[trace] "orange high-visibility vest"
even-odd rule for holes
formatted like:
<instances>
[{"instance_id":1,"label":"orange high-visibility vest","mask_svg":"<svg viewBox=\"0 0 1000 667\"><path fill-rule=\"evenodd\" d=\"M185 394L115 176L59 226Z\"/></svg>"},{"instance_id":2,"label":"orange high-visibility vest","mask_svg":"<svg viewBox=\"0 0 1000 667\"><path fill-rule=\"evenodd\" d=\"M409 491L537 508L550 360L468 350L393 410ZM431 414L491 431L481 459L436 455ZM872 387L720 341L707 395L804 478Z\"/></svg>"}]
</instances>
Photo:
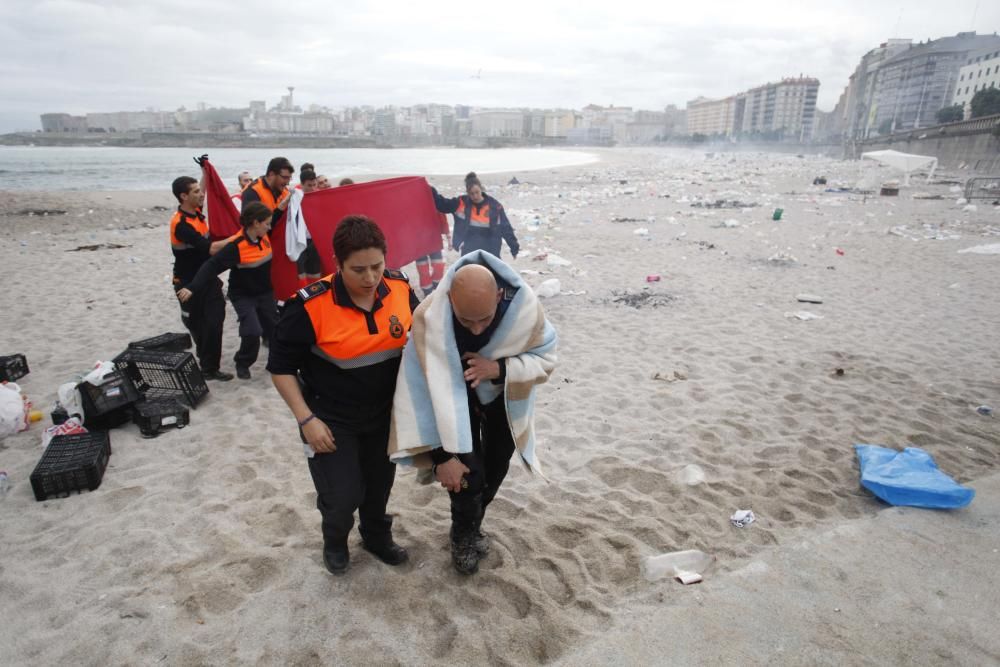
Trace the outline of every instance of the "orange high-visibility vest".
<instances>
[{"instance_id":1,"label":"orange high-visibility vest","mask_svg":"<svg viewBox=\"0 0 1000 667\"><path fill-rule=\"evenodd\" d=\"M239 261L237 268L242 269L246 269L258 267L272 259L272 250L270 241L266 233L260 240L259 245L252 242L246 237L245 232L240 232L228 238L227 241L236 243L239 254Z\"/></svg>"},{"instance_id":2,"label":"orange high-visibility vest","mask_svg":"<svg viewBox=\"0 0 1000 667\"><path fill-rule=\"evenodd\" d=\"M189 224L200 234L205 238L209 238L209 229L207 221L199 208L194 216L192 216L179 209L170 221L170 238L172 247L178 250L191 249L193 246L183 242L176 236L176 227L180 222L185 221Z\"/></svg>"},{"instance_id":3,"label":"orange high-visibility vest","mask_svg":"<svg viewBox=\"0 0 1000 667\"><path fill-rule=\"evenodd\" d=\"M470 202L469 211L466 211L465 198L463 197L460 201L459 205L454 215L461 218L468 218L470 227L489 228L490 224L490 203L486 201L477 209L475 205Z\"/></svg>"},{"instance_id":4,"label":"orange high-visibility vest","mask_svg":"<svg viewBox=\"0 0 1000 667\"><path fill-rule=\"evenodd\" d=\"M336 302L336 287L332 284L334 276L327 276L320 282L326 282L326 294L305 300L304 305L315 331L316 339L312 352L341 369L354 369L377 364L401 356L412 321L409 285L406 280L384 276L380 286L381 306L369 315L374 321L375 332L371 330L366 313L350 304L341 305Z\"/></svg>"},{"instance_id":5,"label":"orange high-visibility vest","mask_svg":"<svg viewBox=\"0 0 1000 667\"><path fill-rule=\"evenodd\" d=\"M271 189L262 177L255 180L247 187L254 190L258 195L261 202L273 212L283 200L287 198L290 194L286 187L276 199Z\"/></svg>"}]
</instances>

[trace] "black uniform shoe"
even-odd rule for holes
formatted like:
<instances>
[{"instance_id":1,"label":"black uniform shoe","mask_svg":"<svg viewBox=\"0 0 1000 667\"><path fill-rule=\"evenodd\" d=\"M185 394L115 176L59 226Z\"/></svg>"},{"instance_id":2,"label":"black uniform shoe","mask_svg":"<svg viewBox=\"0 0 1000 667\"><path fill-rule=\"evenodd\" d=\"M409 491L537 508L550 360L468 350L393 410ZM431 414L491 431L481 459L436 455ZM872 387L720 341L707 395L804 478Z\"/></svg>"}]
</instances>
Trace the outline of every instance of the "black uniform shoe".
<instances>
[{"instance_id":1,"label":"black uniform shoe","mask_svg":"<svg viewBox=\"0 0 1000 667\"><path fill-rule=\"evenodd\" d=\"M331 574L339 576L345 574L348 568L350 559L348 550L344 548L342 549L332 549L330 550L324 549L323 556L324 563L327 569Z\"/></svg>"},{"instance_id":2,"label":"black uniform shoe","mask_svg":"<svg viewBox=\"0 0 1000 667\"><path fill-rule=\"evenodd\" d=\"M396 566L406 562L408 559L408 552L402 547L390 539L388 542L381 544L373 544L363 543L364 548L385 563L392 566Z\"/></svg>"},{"instance_id":3,"label":"black uniform shoe","mask_svg":"<svg viewBox=\"0 0 1000 667\"><path fill-rule=\"evenodd\" d=\"M203 372L203 378L207 380L214 380L224 382L232 380L234 376L230 373L219 370L207 371Z\"/></svg>"},{"instance_id":4,"label":"black uniform shoe","mask_svg":"<svg viewBox=\"0 0 1000 667\"><path fill-rule=\"evenodd\" d=\"M451 544L452 558L454 567L460 574L469 575L475 574L478 570L478 564L482 557L476 546L476 542L474 536L467 538L462 538L458 540L452 540Z\"/></svg>"},{"instance_id":5,"label":"black uniform shoe","mask_svg":"<svg viewBox=\"0 0 1000 667\"><path fill-rule=\"evenodd\" d=\"M247 380L251 379L251 374L249 368L241 367L236 367L236 374L239 379Z\"/></svg>"}]
</instances>

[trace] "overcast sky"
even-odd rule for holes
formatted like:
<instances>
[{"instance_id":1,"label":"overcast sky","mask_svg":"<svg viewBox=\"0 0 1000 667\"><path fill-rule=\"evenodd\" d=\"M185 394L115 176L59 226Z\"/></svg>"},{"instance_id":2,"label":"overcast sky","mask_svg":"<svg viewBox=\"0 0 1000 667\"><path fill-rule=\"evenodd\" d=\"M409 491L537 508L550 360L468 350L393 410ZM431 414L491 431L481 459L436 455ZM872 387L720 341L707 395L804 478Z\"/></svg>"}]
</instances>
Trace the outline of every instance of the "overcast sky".
<instances>
[{"instance_id":1,"label":"overcast sky","mask_svg":"<svg viewBox=\"0 0 1000 667\"><path fill-rule=\"evenodd\" d=\"M820 79L819 108L831 111L861 55L889 37L907 37L919 41L973 29L982 34L1000 30L1000 2L990 0L880 2L691 1L684 10L662 1L606 0L600 3L538 0L485 3L432 0L224 2L220 0L7 0L0 32L4 55L0 62L0 131L40 128L39 113L194 108L199 101L212 106L246 107L249 99L264 99L271 105L294 84L296 103L332 106L437 103L479 106L581 107L589 103L658 110L671 103L682 107L696 96L720 97L787 76L808 75Z\"/></svg>"}]
</instances>

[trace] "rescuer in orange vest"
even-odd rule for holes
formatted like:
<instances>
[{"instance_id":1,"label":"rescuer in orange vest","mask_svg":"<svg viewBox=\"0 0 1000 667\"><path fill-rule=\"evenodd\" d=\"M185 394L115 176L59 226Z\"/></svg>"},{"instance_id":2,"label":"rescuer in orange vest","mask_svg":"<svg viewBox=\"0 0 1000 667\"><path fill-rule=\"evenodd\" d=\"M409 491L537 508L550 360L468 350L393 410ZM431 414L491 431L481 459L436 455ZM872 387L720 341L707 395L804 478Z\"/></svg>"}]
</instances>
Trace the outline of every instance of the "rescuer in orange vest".
<instances>
[{"instance_id":1,"label":"rescuer in orange vest","mask_svg":"<svg viewBox=\"0 0 1000 667\"><path fill-rule=\"evenodd\" d=\"M296 419L304 443L322 517L324 564L333 575L345 574L349 563L348 537L354 523L354 512L358 510L363 547L388 565L399 565L408 559L407 551L392 540L392 517L385 512L396 469L387 454L391 409L401 355L418 301L404 273L385 268L386 242L382 231L366 216L348 216L338 224L332 241L339 271L299 290L285 304L271 342L268 365L275 386Z\"/></svg>"},{"instance_id":2,"label":"rescuer in orange vest","mask_svg":"<svg viewBox=\"0 0 1000 667\"><path fill-rule=\"evenodd\" d=\"M240 219L243 231L227 239L227 243L210 259L203 264L192 280L176 293L182 304L199 293L223 271L230 270L228 296L238 316L241 344L234 357L238 378L251 379L250 367L257 361L262 335L266 342L271 338L277 317L276 305L270 278L272 251L270 240L267 233L270 229L272 212L260 202L250 202L243 206Z\"/></svg>"},{"instance_id":3,"label":"rescuer in orange vest","mask_svg":"<svg viewBox=\"0 0 1000 667\"><path fill-rule=\"evenodd\" d=\"M456 198L445 198L432 188L436 209L442 213L451 213L454 218L454 226L451 239L452 247L465 255L478 249L484 250L499 258L501 253L502 241L506 241L512 256L516 259L519 251L519 244L513 229L500 202L483 192L482 185L474 171L465 176L466 194Z\"/></svg>"},{"instance_id":4,"label":"rescuer in orange vest","mask_svg":"<svg viewBox=\"0 0 1000 667\"><path fill-rule=\"evenodd\" d=\"M188 176L180 176L172 182L172 191L180 204L170 223L170 237L172 252L174 256L173 283L175 292L195 277L200 268L209 258L212 251L223 247L224 241L211 242L209 232L209 224L201 210L204 200L204 192L196 179ZM181 303L182 320L192 335L199 364L206 380L231 381L234 375L220 370L223 328L225 317L225 303L221 288L221 281L216 279L205 286L198 296Z\"/></svg>"},{"instance_id":5,"label":"rescuer in orange vest","mask_svg":"<svg viewBox=\"0 0 1000 667\"><path fill-rule=\"evenodd\" d=\"M290 161L283 157L274 157L269 163L265 175L254 180L242 191L242 202L244 207L251 202L258 201L265 205L273 212L272 225L276 222L287 206L290 193L287 187L295 170Z\"/></svg>"}]
</instances>

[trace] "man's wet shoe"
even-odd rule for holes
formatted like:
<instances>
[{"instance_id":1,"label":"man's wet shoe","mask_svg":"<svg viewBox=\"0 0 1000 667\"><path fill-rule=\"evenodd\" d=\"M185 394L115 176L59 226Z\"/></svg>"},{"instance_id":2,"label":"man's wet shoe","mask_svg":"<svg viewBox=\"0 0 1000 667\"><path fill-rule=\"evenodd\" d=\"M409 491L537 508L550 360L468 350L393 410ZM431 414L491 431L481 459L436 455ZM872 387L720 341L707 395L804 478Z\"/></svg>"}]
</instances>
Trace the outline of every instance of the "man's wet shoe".
<instances>
[{"instance_id":1,"label":"man's wet shoe","mask_svg":"<svg viewBox=\"0 0 1000 667\"><path fill-rule=\"evenodd\" d=\"M387 543L379 544L373 544L363 543L363 547L383 562L391 566L396 566L406 562L408 559L408 552L402 547L390 539Z\"/></svg>"},{"instance_id":2,"label":"man's wet shoe","mask_svg":"<svg viewBox=\"0 0 1000 667\"><path fill-rule=\"evenodd\" d=\"M340 549L330 550L324 549L323 554L324 563L327 569L331 574L339 576L345 574L348 568L350 559L348 549Z\"/></svg>"},{"instance_id":3,"label":"man's wet shoe","mask_svg":"<svg viewBox=\"0 0 1000 667\"><path fill-rule=\"evenodd\" d=\"M476 540L472 537L456 540L452 540L451 545L452 558L455 569L461 574L470 575L475 574L478 570L478 564L482 557L476 546Z\"/></svg>"},{"instance_id":4,"label":"man's wet shoe","mask_svg":"<svg viewBox=\"0 0 1000 667\"><path fill-rule=\"evenodd\" d=\"M480 558L484 558L489 554L491 543L491 538L487 534L477 530L473 540L473 546L479 554Z\"/></svg>"},{"instance_id":5,"label":"man's wet shoe","mask_svg":"<svg viewBox=\"0 0 1000 667\"><path fill-rule=\"evenodd\" d=\"M236 367L236 374L238 378L243 380L247 380L251 379L251 373L249 368L241 367Z\"/></svg>"},{"instance_id":6,"label":"man's wet shoe","mask_svg":"<svg viewBox=\"0 0 1000 667\"><path fill-rule=\"evenodd\" d=\"M207 371L203 373L203 378L207 380L212 380L224 382L232 380L234 376L230 373L219 370Z\"/></svg>"}]
</instances>

